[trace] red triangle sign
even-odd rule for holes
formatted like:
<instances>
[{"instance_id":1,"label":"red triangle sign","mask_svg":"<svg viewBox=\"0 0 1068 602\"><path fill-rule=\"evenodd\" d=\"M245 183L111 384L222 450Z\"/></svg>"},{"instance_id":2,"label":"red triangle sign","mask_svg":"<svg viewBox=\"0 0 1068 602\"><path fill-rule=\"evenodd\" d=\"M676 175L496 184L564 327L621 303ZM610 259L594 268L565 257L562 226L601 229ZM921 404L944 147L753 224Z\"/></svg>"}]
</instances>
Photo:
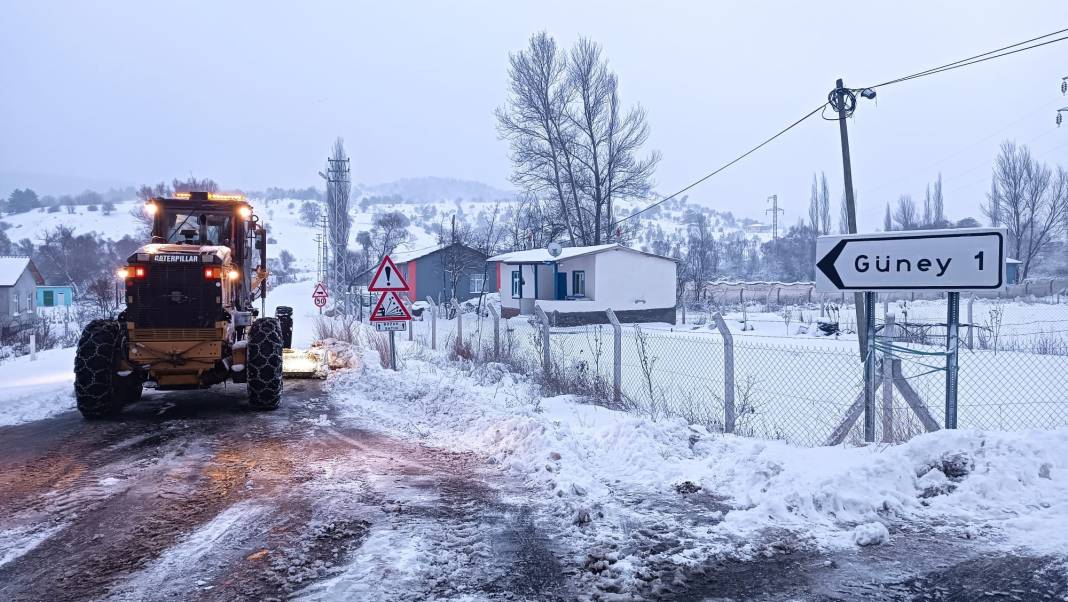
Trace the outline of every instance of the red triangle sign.
<instances>
[{"instance_id":1,"label":"red triangle sign","mask_svg":"<svg viewBox=\"0 0 1068 602\"><path fill-rule=\"evenodd\" d=\"M372 322L397 321L408 321L412 319L411 315L406 307L396 292L388 291L385 294L381 295L377 303L371 312L368 320Z\"/></svg>"},{"instance_id":2,"label":"red triangle sign","mask_svg":"<svg viewBox=\"0 0 1068 602\"><path fill-rule=\"evenodd\" d=\"M316 285L312 294L313 298L318 297L329 297L327 290L325 286L322 282L316 283Z\"/></svg>"},{"instance_id":3,"label":"red triangle sign","mask_svg":"<svg viewBox=\"0 0 1068 602\"><path fill-rule=\"evenodd\" d=\"M398 291L408 291L408 285L395 264L388 255L383 257L368 287L369 291L375 292Z\"/></svg>"}]
</instances>

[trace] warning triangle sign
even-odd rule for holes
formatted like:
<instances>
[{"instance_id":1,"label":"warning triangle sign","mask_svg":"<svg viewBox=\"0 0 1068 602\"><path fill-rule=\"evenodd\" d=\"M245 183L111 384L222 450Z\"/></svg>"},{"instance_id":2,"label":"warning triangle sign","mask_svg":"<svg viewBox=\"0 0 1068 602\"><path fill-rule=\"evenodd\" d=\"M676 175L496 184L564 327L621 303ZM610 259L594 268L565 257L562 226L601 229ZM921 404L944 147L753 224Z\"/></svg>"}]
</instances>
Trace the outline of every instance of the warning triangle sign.
<instances>
[{"instance_id":1,"label":"warning triangle sign","mask_svg":"<svg viewBox=\"0 0 1068 602\"><path fill-rule=\"evenodd\" d=\"M367 290L374 292L399 291L408 291L408 285L395 264L388 255L383 257Z\"/></svg>"},{"instance_id":2,"label":"warning triangle sign","mask_svg":"<svg viewBox=\"0 0 1068 602\"><path fill-rule=\"evenodd\" d=\"M315 297L328 297L328 293L326 287L322 282L318 282L315 287L312 296Z\"/></svg>"},{"instance_id":3,"label":"warning triangle sign","mask_svg":"<svg viewBox=\"0 0 1068 602\"><path fill-rule=\"evenodd\" d=\"M370 313L369 320L373 322L390 321L406 321L412 319L411 315L406 307L396 292L388 291L380 297L372 312Z\"/></svg>"}]
</instances>

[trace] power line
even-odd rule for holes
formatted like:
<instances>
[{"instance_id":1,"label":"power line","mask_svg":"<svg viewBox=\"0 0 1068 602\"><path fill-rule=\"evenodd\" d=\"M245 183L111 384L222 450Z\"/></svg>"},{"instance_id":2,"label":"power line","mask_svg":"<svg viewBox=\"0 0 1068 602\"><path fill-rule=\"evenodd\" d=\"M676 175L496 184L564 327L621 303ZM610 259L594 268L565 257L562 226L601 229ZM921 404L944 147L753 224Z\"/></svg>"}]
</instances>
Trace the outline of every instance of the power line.
<instances>
[{"instance_id":1,"label":"power line","mask_svg":"<svg viewBox=\"0 0 1068 602\"><path fill-rule=\"evenodd\" d=\"M823 109L826 104L825 102L805 115L734 159L672 194L644 208L610 224L609 229L627 220L637 216L666 202L691 189L740 161L806 120Z\"/></svg>"},{"instance_id":2,"label":"power line","mask_svg":"<svg viewBox=\"0 0 1068 602\"><path fill-rule=\"evenodd\" d=\"M1068 35L1021 48L1016 47L1067 32L1068 28L1066 28L1000 48L962 59L936 67L874 85L868 88L876 88L902 82L959 68L1033 49L1068 39Z\"/></svg>"}]
</instances>

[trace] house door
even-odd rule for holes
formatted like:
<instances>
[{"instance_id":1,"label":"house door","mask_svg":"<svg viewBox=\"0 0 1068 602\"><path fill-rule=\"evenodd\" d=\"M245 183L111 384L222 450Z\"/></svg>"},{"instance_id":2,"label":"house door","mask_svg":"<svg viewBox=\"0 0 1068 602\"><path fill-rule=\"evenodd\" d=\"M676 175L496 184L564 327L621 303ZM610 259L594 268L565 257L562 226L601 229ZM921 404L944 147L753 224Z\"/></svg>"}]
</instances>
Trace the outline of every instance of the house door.
<instances>
[{"instance_id":1,"label":"house door","mask_svg":"<svg viewBox=\"0 0 1068 602\"><path fill-rule=\"evenodd\" d=\"M556 272L555 295L555 300L564 300L567 295L567 281L566 272Z\"/></svg>"}]
</instances>

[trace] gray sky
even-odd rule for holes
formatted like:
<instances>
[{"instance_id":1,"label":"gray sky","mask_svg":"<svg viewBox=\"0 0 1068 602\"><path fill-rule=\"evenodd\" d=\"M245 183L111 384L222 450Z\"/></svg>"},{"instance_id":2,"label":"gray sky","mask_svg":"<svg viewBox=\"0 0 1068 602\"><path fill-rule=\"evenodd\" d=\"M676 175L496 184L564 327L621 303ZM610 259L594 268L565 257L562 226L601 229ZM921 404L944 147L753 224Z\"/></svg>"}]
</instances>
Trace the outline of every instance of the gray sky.
<instances>
[{"instance_id":1,"label":"gray sky","mask_svg":"<svg viewBox=\"0 0 1068 602\"><path fill-rule=\"evenodd\" d=\"M581 34L601 42L620 79L624 100L645 105L652 130L649 147L663 152L656 188L665 195L701 176L820 104L839 76L850 86L869 85L1068 26L1068 3L1058 0L1014 3L989 1L852 3L843 15L829 5L793 2L339 2L335 3L231 2L20 2L0 0L5 28L0 40L0 171L46 173L132 183L156 181L191 172L233 187L312 186L334 136L344 136L353 159L354 180L375 183L408 176L439 175L508 186L507 147L496 136L492 111L505 101L507 53L522 48L530 34L544 28L566 46ZM1055 109L1068 103L1058 90L1061 78L1068 75L1068 41L1007 58L882 89L877 102L863 102L850 126L862 230L880 226L884 203L908 192L921 201L924 185L942 171L950 217L977 216L997 144L1007 136L1028 144L1040 159L1068 166L1068 129L1054 127ZM812 171L826 170L836 205L842 189L837 124L813 118L771 146L690 192L690 200L758 217L768 195L779 194L790 224L805 213Z\"/></svg>"}]
</instances>

